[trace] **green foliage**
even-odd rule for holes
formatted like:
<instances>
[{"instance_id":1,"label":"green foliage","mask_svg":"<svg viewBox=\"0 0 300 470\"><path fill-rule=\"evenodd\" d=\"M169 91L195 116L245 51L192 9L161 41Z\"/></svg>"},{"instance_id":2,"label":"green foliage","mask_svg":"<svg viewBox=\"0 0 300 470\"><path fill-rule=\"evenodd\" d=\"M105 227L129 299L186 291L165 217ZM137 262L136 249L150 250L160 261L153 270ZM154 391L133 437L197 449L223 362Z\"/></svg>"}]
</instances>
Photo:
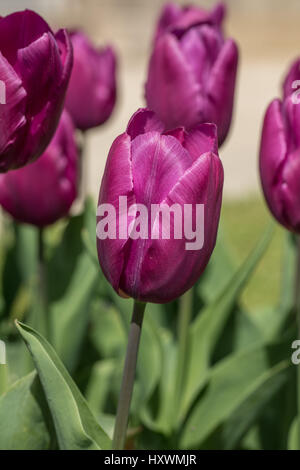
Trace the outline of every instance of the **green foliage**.
<instances>
[{"instance_id":1,"label":"green foliage","mask_svg":"<svg viewBox=\"0 0 300 470\"><path fill-rule=\"evenodd\" d=\"M274 228L268 229L252 250L233 259L224 225L220 231L216 249L204 274L195 286L186 304L179 300L167 305L147 305L141 340L128 434L130 447L149 449L240 449L297 448L295 369L290 360L292 342L296 337L296 325L293 310L293 290L295 247L292 237L281 235L283 258L276 268L282 273L281 288L275 298L278 303L257 305L248 302L249 285L253 285L258 268L262 277L262 262L274 246ZM46 261L48 296L47 313L38 302L37 237L34 228L7 224L2 249L0 299L0 336L7 344L7 366L2 366L0 377L0 449L110 449L133 301L122 299L116 294L100 272L95 245L95 205L88 199L81 214L73 216L47 231ZM179 347L182 332L179 328L180 305L191 305L185 347ZM47 328L44 333L41 327L41 318L47 318ZM276 228L275 242L278 249L279 240ZM264 217L258 214L259 224ZM237 244L237 251L243 249Z\"/></svg>"}]
</instances>

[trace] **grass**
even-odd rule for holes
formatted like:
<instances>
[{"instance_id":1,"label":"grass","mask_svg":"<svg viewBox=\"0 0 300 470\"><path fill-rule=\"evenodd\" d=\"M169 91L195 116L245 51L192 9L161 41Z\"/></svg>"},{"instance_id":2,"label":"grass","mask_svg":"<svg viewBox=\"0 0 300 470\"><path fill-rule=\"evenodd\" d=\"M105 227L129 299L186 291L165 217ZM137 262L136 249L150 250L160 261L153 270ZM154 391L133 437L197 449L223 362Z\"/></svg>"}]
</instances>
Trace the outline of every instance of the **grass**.
<instances>
[{"instance_id":1,"label":"grass","mask_svg":"<svg viewBox=\"0 0 300 470\"><path fill-rule=\"evenodd\" d=\"M223 206L221 219L224 227L225 235L230 251L235 259L240 264L250 252L259 238L272 220L263 198L252 198L240 201L225 202ZM281 279L281 264L283 253L283 249L284 229L277 224L273 238L267 251L247 286L242 297L242 301L249 310L260 308L270 305L276 304L279 294Z\"/></svg>"}]
</instances>

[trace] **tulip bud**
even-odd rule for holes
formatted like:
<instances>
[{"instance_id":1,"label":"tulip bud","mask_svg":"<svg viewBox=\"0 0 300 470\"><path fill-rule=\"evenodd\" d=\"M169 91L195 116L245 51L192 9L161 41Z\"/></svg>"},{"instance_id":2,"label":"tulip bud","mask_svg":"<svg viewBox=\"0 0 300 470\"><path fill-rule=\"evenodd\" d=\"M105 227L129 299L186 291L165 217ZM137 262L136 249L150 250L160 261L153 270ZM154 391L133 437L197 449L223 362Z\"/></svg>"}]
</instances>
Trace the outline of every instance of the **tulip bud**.
<instances>
[{"instance_id":1,"label":"tulip bud","mask_svg":"<svg viewBox=\"0 0 300 470\"><path fill-rule=\"evenodd\" d=\"M41 227L51 224L67 214L77 194L77 166L78 154L75 139L75 131L69 115L64 111L55 134L49 146L37 161L23 168L0 175L0 203L6 212L19 221Z\"/></svg>"},{"instance_id":2,"label":"tulip bud","mask_svg":"<svg viewBox=\"0 0 300 470\"><path fill-rule=\"evenodd\" d=\"M217 26L221 28L223 20L226 14L226 8L223 3L219 3L210 11L194 6L186 6L182 7L173 3L168 3L163 8L159 18L155 35L155 41L163 34L167 32L174 31L178 32L192 26L198 25L201 23L208 23Z\"/></svg>"},{"instance_id":3,"label":"tulip bud","mask_svg":"<svg viewBox=\"0 0 300 470\"><path fill-rule=\"evenodd\" d=\"M55 132L62 110L66 90L72 67L72 46L65 30L61 30L54 35L47 23L37 14L29 10L25 10L0 18L0 80L5 89L5 103L0 103L0 121L1 125L0 142L0 171L3 172L23 166L39 157L48 145Z\"/></svg>"},{"instance_id":4,"label":"tulip bud","mask_svg":"<svg viewBox=\"0 0 300 470\"><path fill-rule=\"evenodd\" d=\"M169 129L183 125L187 130L201 123L212 122L216 124L218 129L219 144L223 143L228 133L231 123L238 61L238 51L234 40L224 40L220 26L223 16L222 9L213 21L210 14L200 15L198 19L193 10L188 10L179 15L179 19L166 28L158 26L157 40L155 41L148 71L148 77L145 90L148 107L154 111Z\"/></svg>"},{"instance_id":5,"label":"tulip bud","mask_svg":"<svg viewBox=\"0 0 300 470\"><path fill-rule=\"evenodd\" d=\"M296 105L300 100L299 92L300 84L300 60L299 58L295 61L294 61L288 72L287 76L285 78L283 85L283 90L284 98L286 98L291 95L293 96L293 100Z\"/></svg>"},{"instance_id":6,"label":"tulip bud","mask_svg":"<svg viewBox=\"0 0 300 470\"><path fill-rule=\"evenodd\" d=\"M74 53L74 64L67 93L66 102L66 106L71 116L76 127L82 130L86 130L103 124L110 116L115 105L116 97L116 57L112 47L107 47L100 49L96 49L85 35L79 31L71 32L71 37Z\"/></svg>"},{"instance_id":7,"label":"tulip bud","mask_svg":"<svg viewBox=\"0 0 300 470\"><path fill-rule=\"evenodd\" d=\"M148 110L139 110L130 120L126 132L116 138L110 150L100 190L97 222L97 243L99 262L106 277L117 293L123 296L129 296L143 302L165 303L175 299L193 286L207 265L215 245L220 213L223 183L223 168L218 155L216 126L212 124L203 124L188 132L181 128L168 132L164 132L164 126L154 113ZM198 219L202 207L204 217Z\"/></svg>"},{"instance_id":8,"label":"tulip bud","mask_svg":"<svg viewBox=\"0 0 300 470\"><path fill-rule=\"evenodd\" d=\"M300 178L300 103L295 104L292 94L282 102L278 99L274 100L269 106L266 113L263 126L260 153L260 175L265 198L272 213L277 220L281 224L291 231L300 233L300 188L299 184Z\"/></svg>"}]
</instances>

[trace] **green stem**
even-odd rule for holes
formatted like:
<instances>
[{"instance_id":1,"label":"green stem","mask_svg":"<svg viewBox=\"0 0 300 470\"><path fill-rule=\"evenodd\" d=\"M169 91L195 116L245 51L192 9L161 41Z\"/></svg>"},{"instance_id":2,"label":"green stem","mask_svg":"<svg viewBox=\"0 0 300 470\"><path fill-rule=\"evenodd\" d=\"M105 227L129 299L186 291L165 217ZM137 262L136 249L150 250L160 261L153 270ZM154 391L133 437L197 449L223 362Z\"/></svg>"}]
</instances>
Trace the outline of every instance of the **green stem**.
<instances>
[{"instance_id":1,"label":"green stem","mask_svg":"<svg viewBox=\"0 0 300 470\"><path fill-rule=\"evenodd\" d=\"M113 450L123 450L125 445L131 400L133 391L136 368L139 345L144 314L146 304L135 301L134 304L133 313L130 328L122 381L117 411L113 441Z\"/></svg>"},{"instance_id":2,"label":"green stem","mask_svg":"<svg viewBox=\"0 0 300 470\"><path fill-rule=\"evenodd\" d=\"M47 281L45 257L44 229L39 227L38 232L38 291L39 289L38 296L40 305L40 309L41 321L40 330L43 335L47 338L49 338L49 329L48 306Z\"/></svg>"},{"instance_id":3,"label":"green stem","mask_svg":"<svg viewBox=\"0 0 300 470\"><path fill-rule=\"evenodd\" d=\"M191 321L193 305L193 289L189 289L179 300L178 325L178 353L177 368L177 372L176 391L175 389L176 397L175 402L179 411L180 401L184 386L187 360L188 346L188 336L190 323Z\"/></svg>"},{"instance_id":4,"label":"green stem","mask_svg":"<svg viewBox=\"0 0 300 470\"><path fill-rule=\"evenodd\" d=\"M296 313L297 331L298 332L297 339L300 339L300 236L297 236L297 251L296 266L295 289L295 309ZM297 365L297 416L298 428L297 426L298 434L298 450L300 450L300 365Z\"/></svg>"}]
</instances>

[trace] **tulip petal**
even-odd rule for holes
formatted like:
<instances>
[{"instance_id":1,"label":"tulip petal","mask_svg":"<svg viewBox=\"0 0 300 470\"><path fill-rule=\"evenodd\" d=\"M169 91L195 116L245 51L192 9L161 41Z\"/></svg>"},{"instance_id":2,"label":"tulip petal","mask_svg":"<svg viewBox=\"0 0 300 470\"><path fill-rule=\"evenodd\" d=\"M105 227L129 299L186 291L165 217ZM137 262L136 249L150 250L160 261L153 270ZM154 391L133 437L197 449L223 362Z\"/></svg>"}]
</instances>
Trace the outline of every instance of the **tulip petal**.
<instances>
[{"instance_id":1,"label":"tulip petal","mask_svg":"<svg viewBox=\"0 0 300 470\"><path fill-rule=\"evenodd\" d=\"M180 47L178 40L170 34L166 34L158 40L150 61L149 68L148 79L146 85L146 96L148 107L157 113L158 117L164 122L168 130L174 129L183 125L188 128L191 127L199 122L199 110L201 106L199 89L200 87L196 80L191 67L185 59Z\"/></svg>"},{"instance_id":2,"label":"tulip petal","mask_svg":"<svg viewBox=\"0 0 300 470\"><path fill-rule=\"evenodd\" d=\"M0 152L1 158L0 167L0 171L5 171L7 168L7 162L5 156L5 154L14 143L16 138L22 130L26 124L25 111L25 104L26 92L23 87L20 79L5 57L0 53L0 80L4 82L5 86L5 98L6 104L0 104L0 125L1 129L0 138Z\"/></svg>"},{"instance_id":3,"label":"tulip petal","mask_svg":"<svg viewBox=\"0 0 300 470\"><path fill-rule=\"evenodd\" d=\"M18 50L17 70L23 81L23 83L28 95L28 110L29 114L34 115L38 113L45 105L57 86L60 82L63 68L57 44L51 33L46 33L25 48ZM38 82L39 86L35 86Z\"/></svg>"},{"instance_id":4,"label":"tulip petal","mask_svg":"<svg viewBox=\"0 0 300 470\"><path fill-rule=\"evenodd\" d=\"M300 232L300 193L299 189L300 173L300 151L299 149L289 155L289 156L282 170L282 179L278 188L279 196L282 202L282 212L280 220L287 228L298 233Z\"/></svg>"},{"instance_id":5,"label":"tulip petal","mask_svg":"<svg viewBox=\"0 0 300 470\"><path fill-rule=\"evenodd\" d=\"M63 64L63 69L58 81L41 112L35 115L31 123L30 130L26 144L21 156L22 158L18 165L21 166L28 161L28 155L31 155L31 160L35 160L40 155L44 152L55 132L62 112L64 101L66 91L72 68L72 46L68 35L65 30L61 30L54 36L58 43Z\"/></svg>"},{"instance_id":6,"label":"tulip petal","mask_svg":"<svg viewBox=\"0 0 300 470\"><path fill-rule=\"evenodd\" d=\"M208 83L211 71L221 49L224 41L222 35L218 29L207 25L201 25L203 26L193 28L186 33L181 40L181 48L186 59L193 69L197 81L201 86L202 93L205 93L207 84Z\"/></svg>"},{"instance_id":7,"label":"tulip petal","mask_svg":"<svg viewBox=\"0 0 300 470\"><path fill-rule=\"evenodd\" d=\"M174 185L192 163L192 160L189 154L175 138L171 136L161 135L157 132L149 132L136 137L132 142L131 150L132 154L132 168L134 188L137 203L145 204L148 208L150 203L155 204L159 204L166 196Z\"/></svg>"},{"instance_id":8,"label":"tulip petal","mask_svg":"<svg viewBox=\"0 0 300 470\"><path fill-rule=\"evenodd\" d=\"M300 84L300 58L296 59L298 60L295 60L290 68L288 73L284 81L283 86L284 98L286 98L292 94L297 90L299 90ZM299 101L299 93L297 93L297 98Z\"/></svg>"},{"instance_id":9,"label":"tulip petal","mask_svg":"<svg viewBox=\"0 0 300 470\"><path fill-rule=\"evenodd\" d=\"M48 24L44 21L42 17L30 10L16 12L0 19L0 49L2 53L13 66L17 59L17 51L28 46L30 44L35 41L45 33L52 33L52 32Z\"/></svg>"},{"instance_id":10,"label":"tulip petal","mask_svg":"<svg viewBox=\"0 0 300 470\"><path fill-rule=\"evenodd\" d=\"M98 206L102 204L112 204L115 208L118 216L120 210L119 201L119 196L126 196L128 208L135 203L135 198L133 190L133 180L131 162L131 143L130 136L124 133L115 140L109 153L102 181L99 198ZM122 239L117 236L117 239L109 239L101 240L97 238L98 257L104 273L106 277L118 293L119 290L120 279L122 272L126 254L126 245L128 238ZM124 227L128 222L127 212L121 214L121 222ZM117 216L117 227L120 228L119 220Z\"/></svg>"},{"instance_id":11,"label":"tulip petal","mask_svg":"<svg viewBox=\"0 0 300 470\"><path fill-rule=\"evenodd\" d=\"M198 158L177 182L163 202L168 205L179 204L183 210L184 204L193 204L194 209L196 204L204 204L204 247L200 250L186 251L186 238L165 240L161 239L157 240L153 239L135 241L135 250L131 251L127 260L126 269L122 278L121 286L125 292L137 296L138 300L159 303L168 302L176 298L192 286L201 274L207 264L215 244L221 204L223 181L223 171L221 161L215 154L205 154ZM142 248L141 261L137 264L136 256L139 244ZM173 227L171 227L171 237L173 232ZM135 285L130 281L135 280Z\"/></svg>"},{"instance_id":12,"label":"tulip petal","mask_svg":"<svg viewBox=\"0 0 300 470\"><path fill-rule=\"evenodd\" d=\"M164 128L163 123L159 119L154 112L149 110L145 108L141 108L133 114L128 124L126 132L129 134L132 140L137 136L152 131L163 132Z\"/></svg>"},{"instance_id":13,"label":"tulip petal","mask_svg":"<svg viewBox=\"0 0 300 470\"><path fill-rule=\"evenodd\" d=\"M223 143L228 133L232 117L236 79L238 60L238 50L234 41L230 39L225 42L225 43L212 69L207 89L208 97L207 120L216 124L218 128L219 142L219 146Z\"/></svg>"},{"instance_id":14,"label":"tulip petal","mask_svg":"<svg viewBox=\"0 0 300 470\"><path fill-rule=\"evenodd\" d=\"M218 153L218 141L217 130L216 125L208 123L206 124L202 124L198 126L190 131L185 133L183 145L187 150L192 157L194 162L201 155L208 152L211 152L217 155Z\"/></svg>"},{"instance_id":15,"label":"tulip petal","mask_svg":"<svg viewBox=\"0 0 300 470\"><path fill-rule=\"evenodd\" d=\"M260 172L263 189L266 199L271 210L275 217L282 219L282 202L278 199L279 195L276 190L277 185L281 180L281 170L284 162L287 157L287 136L282 111L282 105L281 101L277 99L270 104L266 112L263 126L260 153Z\"/></svg>"}]
</instances>

